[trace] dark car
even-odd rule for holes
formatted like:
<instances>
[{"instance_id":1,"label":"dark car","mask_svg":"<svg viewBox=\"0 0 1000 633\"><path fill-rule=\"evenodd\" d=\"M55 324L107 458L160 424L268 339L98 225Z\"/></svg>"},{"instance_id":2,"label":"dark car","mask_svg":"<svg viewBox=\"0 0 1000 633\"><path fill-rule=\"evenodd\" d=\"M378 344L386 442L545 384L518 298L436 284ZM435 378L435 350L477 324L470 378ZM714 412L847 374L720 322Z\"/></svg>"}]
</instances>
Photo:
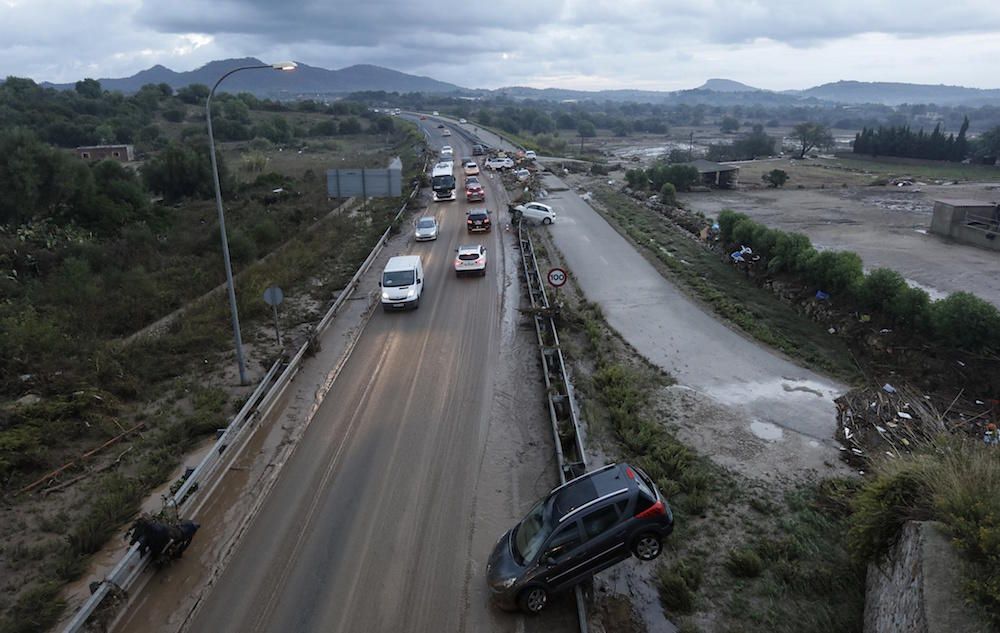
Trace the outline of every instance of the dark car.
<instances>
[{"instance_id":1,"label":"dark car","mask_svg":"<svg viewBox=\"0 0 1000 633\"><path fill-rule=\"evenodd\" d=\"M482 155L486 153L485 147L479 144L472 145L472 152L473 156L477 156Z\"/></svg>"},{"instance_id":2,"label":"dark car","mask_svg":"<svg viewBox=\"0 0 1000 633\"><path fill-rule=\"evenodd\" d=\"M468 232L478 232L480 231L489 232L491 228L490 211L481 208L470 210L467 215L467 228Z\"/></svg>"},{"instance_id":3,"label":"dark car","mask_svg":"<svg viewBox=\"0 0 1000 633\"><path fill-rule=\"evenodd\" d=\"M643 561L654 560L662 552L662 541L673 531L673 516L667 500L663 498L650 478L639 469L627 464L613 464L584 475L557 488L537 503L520 523L502 536L496 545L487 565L487 579L493 600L500 608L511 609L518 608L532 614L543 610L552 594L570 588L594 574L627 558L630 554Z\"/></svg>"}]
</instances>

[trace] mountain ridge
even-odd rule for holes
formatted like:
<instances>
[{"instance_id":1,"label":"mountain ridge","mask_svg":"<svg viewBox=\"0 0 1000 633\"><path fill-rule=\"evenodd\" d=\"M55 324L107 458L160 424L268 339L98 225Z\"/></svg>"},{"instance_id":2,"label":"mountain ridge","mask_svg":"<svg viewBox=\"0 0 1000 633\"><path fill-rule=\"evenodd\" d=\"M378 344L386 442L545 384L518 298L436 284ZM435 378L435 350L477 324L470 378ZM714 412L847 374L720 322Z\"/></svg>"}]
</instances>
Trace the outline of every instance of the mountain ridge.
<instances>
[{"instance_id":1,"label":"mountain ridge","mask_svg":"<svg viewBox=\"0 0 1000 633\"><path fill-rule=\"evenodd\" d=\"M894 106L902 104L973 105L1000 104L1000 89L969 88L964 86L842 80L798 90L775 91L757 88L732 79L710 78L697 88L669 91L645 90L628 88L592 91L556 88L536 88L513 86L494 89L467 88L425 76L415 75L371 64L359 64L332 70L300 63L294 72L267 71L240 73L228 79L220 89L230 92L251 92L260 96L285 97L345 94L362 91L413 92L436 94L454 93L474 97L504 96L512 98L563 101L597 100L642 101L657 103L690 103L709 102L719 105L750 103L769 105L800 103L881 104ZM212 61L194 70L177 72L159 63L128 77L98 79L106 90L134 93L147 83L165 83L176 89L194 83L211 85L227 71L243 65L264 65L259 59L248 57ZM42 82L43 86L72 90L74 83L57 84Z\"/></svg>"}]
</instances>

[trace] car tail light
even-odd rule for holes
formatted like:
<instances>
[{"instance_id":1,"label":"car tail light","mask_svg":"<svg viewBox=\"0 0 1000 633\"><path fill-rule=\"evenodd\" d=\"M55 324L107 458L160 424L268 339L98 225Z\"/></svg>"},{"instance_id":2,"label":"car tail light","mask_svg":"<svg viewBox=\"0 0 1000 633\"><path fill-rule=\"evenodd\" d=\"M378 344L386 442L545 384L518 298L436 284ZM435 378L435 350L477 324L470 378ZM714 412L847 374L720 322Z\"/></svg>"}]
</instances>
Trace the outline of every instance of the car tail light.
<instances>
[{"instance_id":1,"label":"car tail light","mask_svg":"<svg viewBox=\"0 0 1000 633\"><path fill-rule=\"evenodd\" d=\"M665 506L662 500L657 500L653 505L636 515L635 516L636 519L641 519L652 518L656 516L660 516L665 515Z\"/></svg>"}]
</instances>

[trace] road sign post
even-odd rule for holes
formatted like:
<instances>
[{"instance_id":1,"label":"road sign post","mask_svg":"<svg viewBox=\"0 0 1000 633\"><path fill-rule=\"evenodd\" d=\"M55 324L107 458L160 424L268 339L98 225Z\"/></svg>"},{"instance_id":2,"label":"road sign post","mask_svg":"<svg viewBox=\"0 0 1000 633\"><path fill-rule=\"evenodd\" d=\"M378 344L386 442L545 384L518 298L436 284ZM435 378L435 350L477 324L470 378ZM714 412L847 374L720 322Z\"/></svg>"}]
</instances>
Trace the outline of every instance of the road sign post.
<instances>
[{"instance_id":1,"label":"road sign post","mask_svg":"<svg viewBox=\"0 0 1000 633\"><path fill-rule=\"evenodd\" d=\"M280 287L272 286L266 289L263 295L263 299L268 305L272 306L276 337L279 347L282 343L279 327L277 307L283 300L283 293Z\"/></svg>"}]
</instances>

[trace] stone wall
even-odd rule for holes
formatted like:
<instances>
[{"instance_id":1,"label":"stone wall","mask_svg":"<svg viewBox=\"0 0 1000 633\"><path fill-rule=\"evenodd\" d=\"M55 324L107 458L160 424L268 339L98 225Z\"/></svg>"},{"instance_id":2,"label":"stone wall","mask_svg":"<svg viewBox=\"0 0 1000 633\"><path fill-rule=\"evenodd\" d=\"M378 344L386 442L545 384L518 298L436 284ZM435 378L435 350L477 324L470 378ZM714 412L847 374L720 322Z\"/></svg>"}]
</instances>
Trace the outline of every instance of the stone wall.
<instances>
[{"instance_id":1,"label":"stone wall","mask_svg":"<svg viewBox=\"0 0 1000 633\"><path fill-rule=\"evenodd\" d=\"M932 522L910 522L904 526L902 536L888 559L879 565L870 565L867 573L864 633L986 633L992 629L975 613L973 608L965 605L961 592L961 562L940 525Z\"/></svg>"}]
</instances>

